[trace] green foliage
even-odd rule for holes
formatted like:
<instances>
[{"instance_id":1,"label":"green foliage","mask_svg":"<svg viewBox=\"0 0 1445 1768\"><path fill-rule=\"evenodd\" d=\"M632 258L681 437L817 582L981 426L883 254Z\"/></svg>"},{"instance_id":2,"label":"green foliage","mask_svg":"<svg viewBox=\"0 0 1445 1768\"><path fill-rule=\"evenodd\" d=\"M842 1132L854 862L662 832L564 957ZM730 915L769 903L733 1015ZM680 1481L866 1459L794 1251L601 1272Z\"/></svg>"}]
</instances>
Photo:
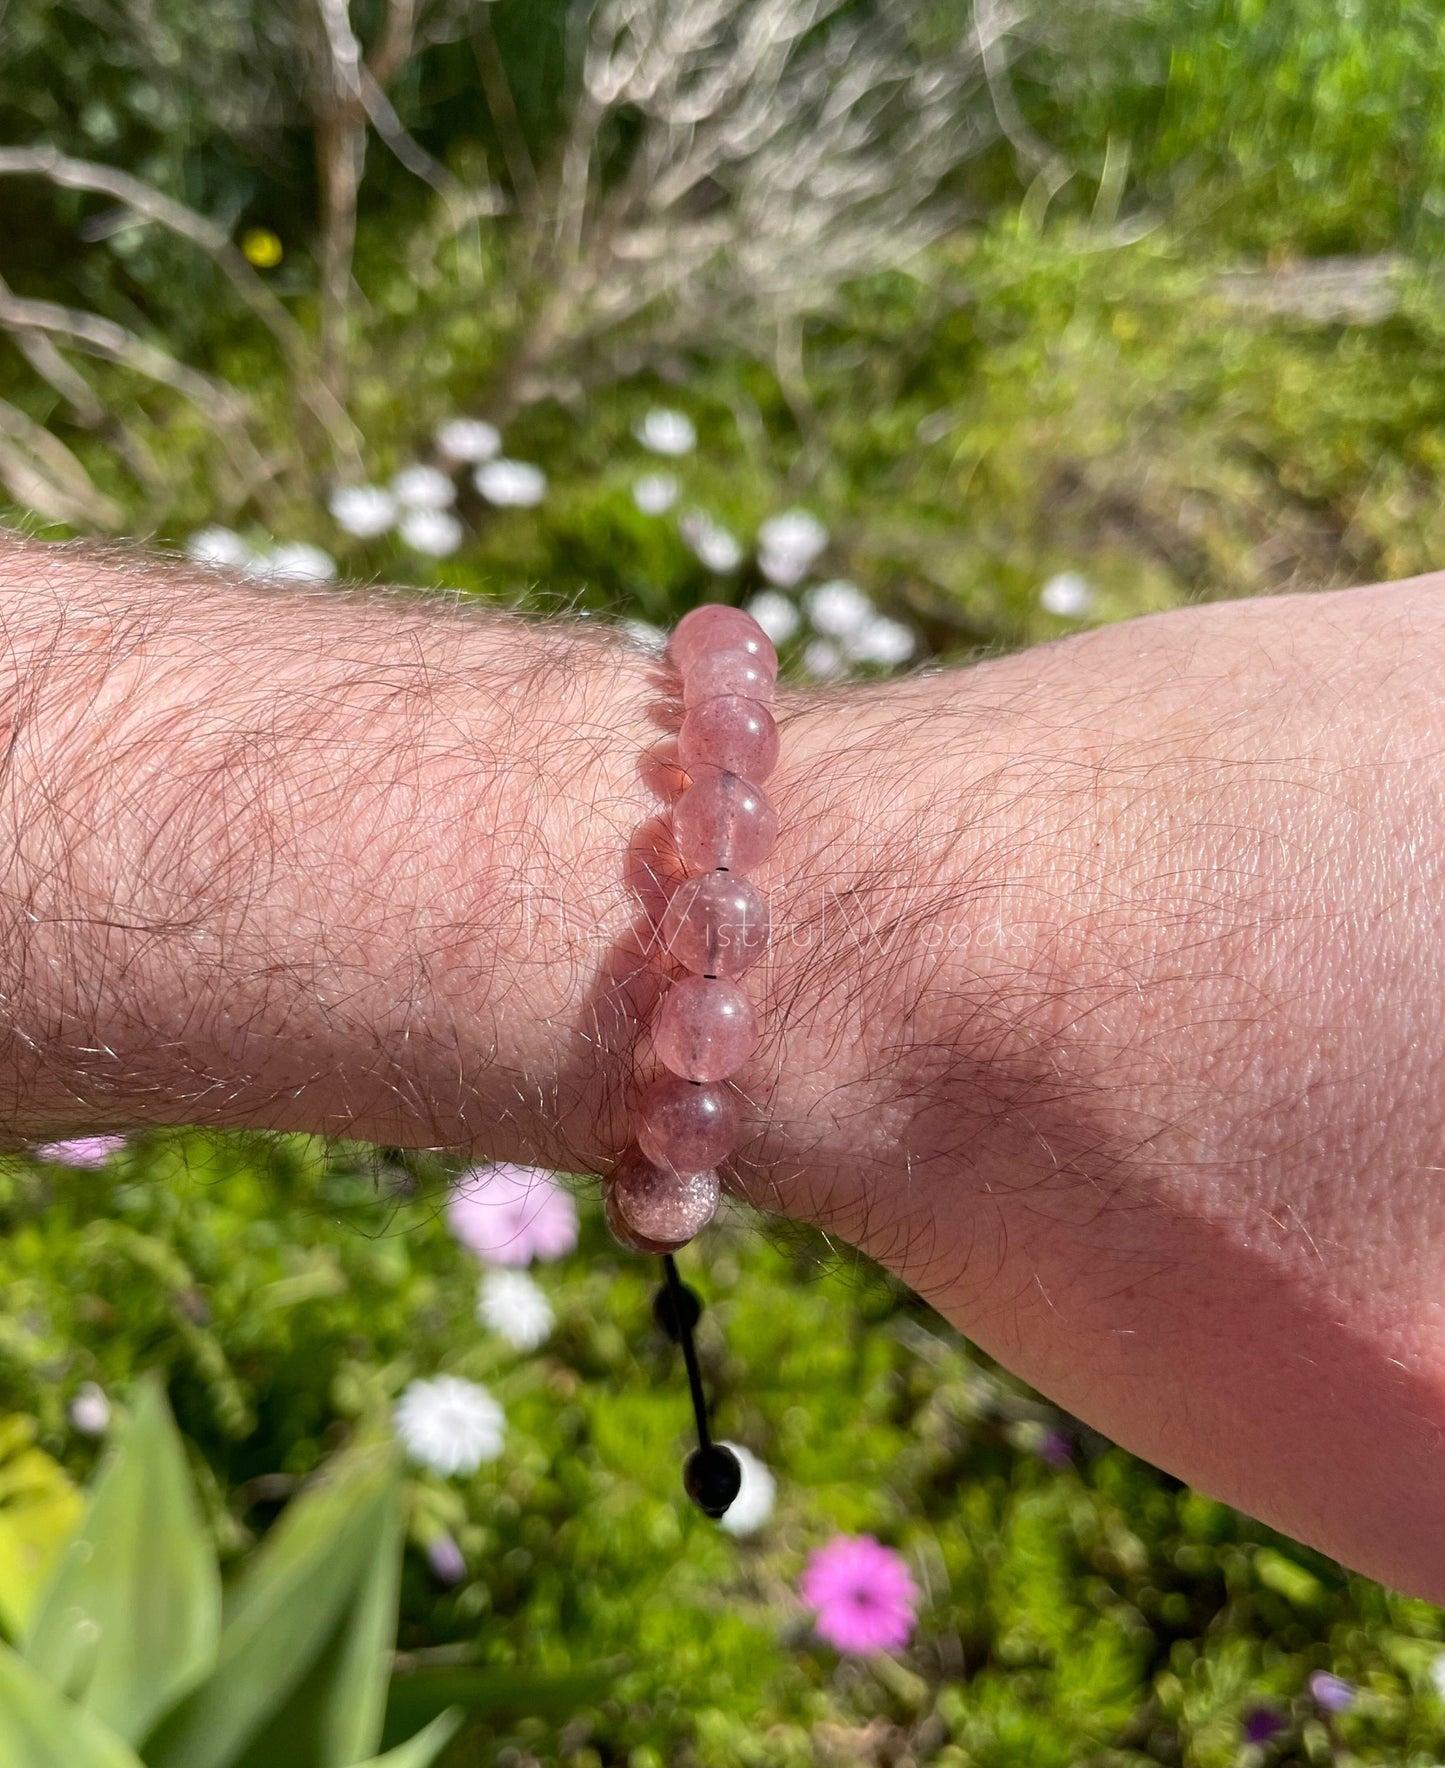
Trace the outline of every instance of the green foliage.
<instances>
[{"instance_id":1,"label":"green foliage","mask_svg":"<svg viewBox=\"0 0 1445 1768\"><path fill-rule=\"evenodd\" d=\"M864 1758L864 1737L950 1765L1072 1764L1099 1756L1225 1768L1255 1707L1279 1716L1282 1746L1311 1755L1323 1734L1306 1678L1328 1667L1360 1686L1358 1706L1329 1723L1364 1760L1424 1761L1443 1719L1430 1668L1445 1644L1437 1611L1390 1595L1160 1476L1072 1424L997 1371L888 1280L802 1236L774 1243L740 1220L716 1229L697 1280L711 1303L701 1345L721 1433L762 1455L781 1482L776 1516L755 1539L734 1541L691 1511L677 1485L689 1417L675 1353L651 1326L649 1273L614 1248L589 1203L577 1254L539 1273L558 1320L546 1349L523 1357L474 1323L478 1267L452 1240L438 1210L441 1170L286 1138L155 1136L86 1174L10 1161L0 1280L26 1327L0 1346L0 1398L46 1417L45 1446L79 1474L92 1454L63 1411L80 1380L139 1393L129 1432L152 1432L179 1479L175 1439L157 1422L155 1390L135 1389L136 1356L168 1374L214 1533L234 1560L215 1668L139 1746L143 1762L174 1768L325 1768L377 1747L376 1685L356 1681L389 1637L389 1462L368 1433L407 1379L443 1369L486 1382L508 1412L505 1456L466 1478L408 1478L398 1666L380 1745L397 1746L449 1707L470 1715L440 1763L479 1768L513 1750L572 1768L618 1759L769 1768L813 1762L820 1738L844 1761ZM915 1645L898 1660L843 1664L813 1640L793 1592L805 1554L837 1530L871 1532L903 1549L927 1594ZM149 1563L195 1564L195 1525L173 1504L139 1520L191 1543L154 1550ZM102 1477L87 1529L130 1511L106 1486L141 1476L129 1449ZM31 1637L90 1598L66 1559ZM456 1539L467 1569L459 1584L440 1586L424 1553L440 1530ZM136 1558L99 1552L79 1559L129 1572ZM1040 1452L1062 1437L1072 1460L1052 1466ZM277 1523L277 1498L308 1480Z\"/></svg>"},{"instance_id":2,"label":"green foliage","mask_svg":"<svg viewBox=\"0 0 1445 1768\"><path fill-rule=\"evenodd\" d=\"M1111 156L1130 174L1121 196L1125 210L1143 207L1187 230L1192 250L1204 252L1332 253L1438 249L1445 206L1445 137L1441 124L1445 79L1445 33L1438 7L1424 0L1148 0L1103 11L1080 8L1063 40L1048 44L1019 70L1020 99L1039 129L1059 146L1076 175L1064 204L1087 212Z\"/></svg>"},{"instance_id":3,"label":"green foliage","mask_svg":"<svg viewBox=\"0 0 1445 1768\"><path fill-rule=\"evenodd\" d=\"M195 1503L185 1457L160 1383L152 1377L140 1385L135 1413L94 1483L87 1513L41 1598L18 1653L0 1647L0 1743L10 1768L244 1768L428 1768L455 1728L455 1718L440 1717L401 1748L378 1758L396 1615L400 1524L393 1457L385 1446L351 1449L298 1497L234 1582L223 1610L215 1553Z\"/></svg>"},{"instance_id":4,"label":"green foliage","mask_svg":"<svg viewBox=\"0 0 1445 1768\"><path fill-rule=\"evenodd\" d=\"M124 1441L96 1480L85 1521L68 1548L23 1639L24 1655L40 1674L134 1745L145 1737L155 1721L207 1674L215 1659L220 1627L220 1583L213 1550L196 1508L185 1460L159 1383L153 1377L141 1384L134 1416Z\"/></svg>"},{"instance_id":5,"label":"green foliage","mask_svg":"<svg viewBox=\"0 0 1445 1768\"><path fill-rule=\"evenodd\" d=\"M33 1417L13 1416L0 1419L0 1627L13 1638L28 1624L34 1605L50 1579L57 1558L77 1526L82 1512L81 1494L57 1462L34 1444L37 1430Z\"/></svg>"}]
</instances>

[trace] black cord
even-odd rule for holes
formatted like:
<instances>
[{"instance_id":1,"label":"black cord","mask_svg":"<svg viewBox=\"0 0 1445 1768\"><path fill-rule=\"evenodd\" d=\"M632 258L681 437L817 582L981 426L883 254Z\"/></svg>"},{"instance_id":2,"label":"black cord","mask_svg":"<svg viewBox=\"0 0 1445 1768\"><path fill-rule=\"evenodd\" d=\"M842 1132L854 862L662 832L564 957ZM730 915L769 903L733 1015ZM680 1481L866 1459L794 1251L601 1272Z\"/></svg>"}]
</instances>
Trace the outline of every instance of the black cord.
<instances>
[{"instance_id":1,"label":"black cord","mask_svg":"<svg viewBox=\"0 0 1445 1768\"><path fill-rule=\"evenodd\" d=\"M712 1446L706 1404L694 1341L691 1310L687 1306L686 1293L673 1256L666 1253L663 1258L664 1273L683 1354L700 1447L705 1450Z\"/></svg>"}]
</instances>

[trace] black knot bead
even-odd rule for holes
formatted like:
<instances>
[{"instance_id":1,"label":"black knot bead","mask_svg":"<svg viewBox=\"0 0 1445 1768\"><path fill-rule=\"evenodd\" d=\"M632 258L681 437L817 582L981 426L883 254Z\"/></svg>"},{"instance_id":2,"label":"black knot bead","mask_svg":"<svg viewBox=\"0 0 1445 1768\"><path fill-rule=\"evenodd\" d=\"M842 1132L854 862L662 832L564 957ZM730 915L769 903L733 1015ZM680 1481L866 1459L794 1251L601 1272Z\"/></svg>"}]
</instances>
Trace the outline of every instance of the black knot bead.
<instances>
[{"instance_id":1,"label":"black knot bead","mask_svg":"<svg viewBox=\"0 0 1445 1768\"><path fill-rule=\"evenodd\" d=\"M738 1496L742 1481L742 1468L737 1456L728 1448L720 1444L711 1443L693 1450L684 1467L684 1486L691 1500L711 1519L718 1520L724 1515Z\"/></svg>"},{"instance_id":2,"label":"black knot bead","mask_svg":"<svg viewBox=\"0 0 1445 1768\"><path fill-rule=\"evenodd\" d=\"M654 1321L659 1330L674 1344L680 1344L684 1334L695 1329L702 1314L702 1303L695 1290L686 1284L678 1283L676 1303L673 1292L667 1284L659 1287L654 1294L652 1306Z\"/></svg>"}]
</instances>

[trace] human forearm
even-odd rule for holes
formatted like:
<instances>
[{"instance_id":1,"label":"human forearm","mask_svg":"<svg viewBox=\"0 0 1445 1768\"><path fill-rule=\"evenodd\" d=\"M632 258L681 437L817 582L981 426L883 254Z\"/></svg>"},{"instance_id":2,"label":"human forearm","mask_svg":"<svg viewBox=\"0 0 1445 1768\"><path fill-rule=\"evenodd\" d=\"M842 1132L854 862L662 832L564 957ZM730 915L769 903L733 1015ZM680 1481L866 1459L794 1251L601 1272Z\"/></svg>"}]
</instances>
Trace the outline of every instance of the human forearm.
<instances>
[{"instance_id":1,"label":"human forearm","mask_svg":"<svg viewBox=\"0 0 1445 1768\"><path fill-rule=\"evenodd\" d=\"M1445 854L1445 624L1439 579L1346 595L1207 608L1096 634L908 690L944 713L909 740L903 696L893 740L914 766L862 807L864 825L917 829L918 865L879 871L929 881L914 914L940 922L953 959L895 979L914 1012L896 1063L920 1083L894 1157L849 1190L844 1225L1001 1358L1124 1444L1365 1569L1438 1598L1445 1592L1445 1508L1439 1497L1439 1447L1445 1427L1445 1347L1438 1275L1445 1246L1445 933L1440 910Z\"/></svg>"},{"instance_id":2,"label":"human forearm","mask_svg":"<svg viewBox=\"0 0 1445 1768\"><path fill-rule=\"evenodd\" d=\"M562 1137L596 1145L596 1059L585 1046L588 996L633 913L622 872L627 840L653 803L637 764L649 738L643 659L591 634L473 618L397 599L257 591L187 572L37 548L9 555L3 594L12 704L20 719L7 770L4 964L9 1034L3 1052L5 1123L18 1136L94 1123L185 1121L302 1127L394 1141L560 1154Z\"/></svg>"},{"instance_id":3,"label":"human forearm","mask_svg":"<svg viewBox=\"0 0 1445 1768\"><path fill-rule=\"evenodd\" d=\"M785 835L760 882L773 903L774 948L750 980L765 1038L741 1082L754 1127L731 1176L756 1201L826 1222L891 1265L1003 1359L1124 1443L1363 1566L1437 1594L1445 1589L1445 1514L1435 1495L1445 1367L1435 1272L1445 1237L1439 1035L1445 997L1443 624L1432 583L1335 598L1194 610L955 673L780 702L784 758L770 783ZM263 594L146 566L104 567L43 549L9 558L1 609L20 724L6 777L0 978L9 1012L0 1097L12 1135L173 1120L307 1128L597 1169L621 1147L630 1077L649 1068L647 922L665 896L668 849L646 829L679 783L667 765L666 674L606 636L376 600Z\"/></svg>"}]
</instances>

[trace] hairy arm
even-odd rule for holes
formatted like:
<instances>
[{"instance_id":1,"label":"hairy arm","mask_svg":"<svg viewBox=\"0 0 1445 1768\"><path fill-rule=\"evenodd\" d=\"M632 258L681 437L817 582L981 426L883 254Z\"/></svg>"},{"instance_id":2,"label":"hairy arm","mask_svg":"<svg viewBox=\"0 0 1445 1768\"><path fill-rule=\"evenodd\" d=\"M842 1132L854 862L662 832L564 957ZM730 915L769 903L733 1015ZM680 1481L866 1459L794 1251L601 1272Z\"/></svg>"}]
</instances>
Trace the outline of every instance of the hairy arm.
<instances>
[{"instance_id":1,"label":"hairy arm","mask_svg":"<svg viewBox=\"0 0 1445 1768\"><path fill-rule=\"evenodd\" d=\"M899 1271L992 1352L1127 1446L1381 1577L1445 1596L1445 1313L1445 1091L1442 1084L1445 596L1429 579L1385 589L1194 610L1112 629L961 672L783 702L784 758L772 788L786 833L769 871L775 946L754 985L768 1032L744 1086L758 1127L736 1163L735 1184L765 1206L827 1222ZM656 665L593 631L480 617L396 598L265 593L148 561L10 543L0 555L0 680L8 738L0 808L0 1118L13 1137L168 1121L301 1127L598 1168L619 1149L653 981L641 954L671 863L657 820L672 790L663 676Z\"/></svg>"}]
</instances>

